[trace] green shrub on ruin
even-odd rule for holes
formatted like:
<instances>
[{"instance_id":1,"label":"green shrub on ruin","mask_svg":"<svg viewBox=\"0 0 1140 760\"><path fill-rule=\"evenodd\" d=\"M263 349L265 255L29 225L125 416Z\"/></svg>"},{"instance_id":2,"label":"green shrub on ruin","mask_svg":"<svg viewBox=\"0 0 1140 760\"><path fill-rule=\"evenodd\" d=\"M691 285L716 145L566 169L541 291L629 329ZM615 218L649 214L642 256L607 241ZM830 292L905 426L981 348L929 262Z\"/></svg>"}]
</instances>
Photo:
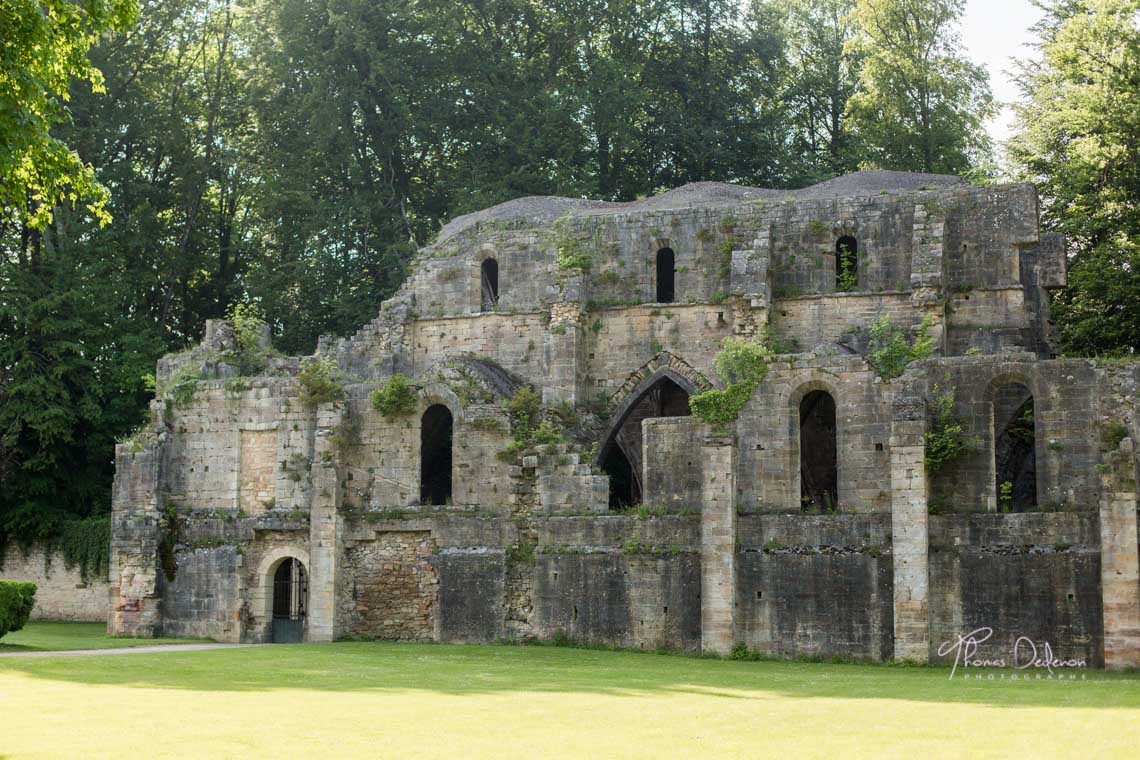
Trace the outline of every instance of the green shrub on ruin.
<instances>
[{"instance_id":1,"label":"green shrub on ruin","mask_svg":"<svg viewBox=\"0 0 1140 760\"><path fill-rule=\"evenodd\" d=\"M584 273L589 271L592 265L592 257L590 252L575 235L572 226L566 220L559 220L554 225L554 240L557 265L559 269Z\"/></svg>"},{"instance_id":2,"label":"green shrub on ruin","mask_svg":"<svg viewBox=\"0 0 1140 760\"><path fill-rule=\"evenodd\" d=\"M726 384L725 388L708 390L691 396L689 400L691 412L705 422L722 428L734 422L756 388L767 376L772 352L760 342L730 337L724 339L721 350L714 359L714 366L719 376Z\"/></svg>"},{"instance_id":3,"label":"green shrub on ruin","mask_svg":"<svg viewBox=\"0 0 1140 760\"><path fill-rule=\"evenodd\" d=\"M929 472L934 475L948 463L958 458L970 446L963 432L963 426L953 413L955 401L955 388L949 385L943 390L936 383L932 401L932 420L930 429L924 434L924 460Z\"/></svg>"},{"instance_id":4,"label":"green shrub on ruin","mask_svg":"<svg viewBox=\"0 0 1140 760\"><path fill-rule=\"evenodd\" d=\"M371 395L372 407L384 416L389 419L414 413L417 407L417 393L409 378L401 374L395 374L383 385L373 391Z\"/></svg>"},{"instance_id":5,"label":"green shrub on ruin","mask_svg":"<svg viewBox=\"0 0 1140 760\"><path fill-rule=\"evenodd\" d=\"M300 400L305 409L315 409L318 405L342 399L344 395L342 375L335 362L331 358L324 357L304 361L296 378L300 389Z\"/></svg>"},{"instance_id":6,"label":"green shrub on ruin","mask_svg":"<svg viewBox=\"0 0 1140 760\"><path fill-rule=\"evenodd\" d=\"M1129 436L1129 431L1127 426L1124 422L1114 419L1105 423L1102 430L1102 440L1105 450L1111 452L1117 450L1124 439Z\"/></svg>"},{"instance_id":7,"label":"green shrub on ruin","mask_svg":"<svg viewBox=\"0 0 1140 760\"><path fill-rule=\"evenodd\" d=\"M934 338L930 334L930 330L933 325L933 314L929 313L922 320L912 340L907 329L894 323L884 314L869 327L870 343L867 359L880 377L887 380L901 376L911 362L928 358L934 354Z\"/></svg>"},{"instance_id":8,"label":"green shrub on ruin","mask_svg":"<svg viewBox=\"0 0 1140 760\"><path fill-rule=\"evenodd\" d=\"M0 638L12 631L17 631L23 628L29 618L34 605L34 600L37 587L33 583L13 581L0 581Z\"/></svg>"}]
</instances>

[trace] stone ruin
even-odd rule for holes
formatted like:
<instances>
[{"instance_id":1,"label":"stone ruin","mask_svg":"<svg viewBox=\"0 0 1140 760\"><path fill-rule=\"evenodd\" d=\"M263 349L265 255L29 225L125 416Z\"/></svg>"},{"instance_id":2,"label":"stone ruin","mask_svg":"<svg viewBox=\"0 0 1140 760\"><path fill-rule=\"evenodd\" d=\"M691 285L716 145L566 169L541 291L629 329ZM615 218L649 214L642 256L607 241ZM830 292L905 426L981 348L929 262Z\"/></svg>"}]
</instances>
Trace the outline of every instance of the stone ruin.
<instances>
[{"instance_id":1,"label":"stone ruin","mask_svg":"<svg viewBox=\"0 0 1140 760\"><path fill-rule=\"evenodd\" d=\"M246 642L364 638L456 642L565 638L578 642L727 654L738 646L769 655L938 662L941 644L975 628L992 627L994 652L1007 652L1019 637L1049 644L1055 656L1110 668L1140 665L1136 433L1140 364L1052 358L1049 293L1067 283L1063 240L1039 233L1037 192L1029 184L977 187L943 176L864 171L796 192L700 183L630 204L527 197L452 221L418 254L407 282L351 339L322 339L315 359L281 358L256 334L257 370L242 365L243 338L232 322L210 321L202 345L160 361L150 426L117 450L109 628L113 634L191 636ZM768 372L733 423L713 427L690 415L689 396L723 386L713 360L727 337L758 339L773 350ZM340 398L307 399L301 368L317 359L336 367ZM948 422L961 426L962 451L935 466L926 455L928 434ZM882 372L882 332L899 346L931 340L931 356ZM408 379L401 409L379 411L371 397L398 375ZM528 393L542 405L526 420L518 412Z\"/></svg>"}]
</instances>

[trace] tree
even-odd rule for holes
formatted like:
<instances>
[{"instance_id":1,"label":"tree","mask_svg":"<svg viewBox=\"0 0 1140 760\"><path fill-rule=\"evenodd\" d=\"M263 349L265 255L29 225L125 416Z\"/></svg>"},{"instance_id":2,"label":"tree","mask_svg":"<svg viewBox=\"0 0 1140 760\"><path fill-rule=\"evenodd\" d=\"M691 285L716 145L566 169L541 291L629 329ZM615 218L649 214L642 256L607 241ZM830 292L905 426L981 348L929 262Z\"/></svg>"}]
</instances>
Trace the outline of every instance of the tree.
<instances>
[{"instance_id":1,"label":"tree","mask_svg":"<svg viewBox=\"0 0 1140 760\"><path fill-rule=\"evenodd\" d=\"M1043 223L1067 236L1070 252L1069 288L1056 299L1053 315L1059 329L1060 347L1065 354L1086 356L1132 354L1140 350L1140 108L1140 3L1136 0L1055 0L1042 6L1048 15L1035 29L1040 38L1041 60L1021 62L1019 79L1024 98L1017 106L1017 130L1009 145L1009 155L1023 179L1035 182L1043 195Z\"/></svg>"},{"instance_id":2,"label":"tree","mask_svg":"<svg viewBox=\"0 0 1140 760\"><path fill-rule=\"evenodd\" d=\"M126 30L133 22L137 9L136 0L5 0L0 6L0 37L5 41L0 54L0 224L18 228L41 229L51 221L52 211L57 205L85 200L87 211L104 223L110 220L105 211L107 192L95 179L94 169L52 133L53 128L68 120L69 89L75 80L87 81L96 92L102 90L102 73L87 59L88 50L106 30ZM31 236L26 230L23 235L25 248Z\"/></svg>"},{"instance_id":3,"label":"tree","mask_svg":"<svg viewBox=\"0 0 1140 760\"><path fill-rule=\"evenodd\" d=\"M963 14L964 0L857 0L852 16L859 30L850 47L865 56L861 77L861 88L849 101L851 127L864 144L867 165L890 169L953 174L959 174L987 162L991 147L983 124L995 111L985 69L964 58L955 26Z\"/></svg>"},{"instance_id":4,"label":"tree","mask_svg":"<svg viewBox=\"0 0 1140 760\"><path fill-rule=\"evenodd\" d=\"M852 44L856 30L852 14L856 0L792 0L787 6L785 27L789 62L787 87L784 95L792 114L793 153L800 157L801 165L797 171L796 184L818 181L858 169L859 154L848 122L847 103L858 90L864 55L862 49Z\"/></svg>"}]
</instances>

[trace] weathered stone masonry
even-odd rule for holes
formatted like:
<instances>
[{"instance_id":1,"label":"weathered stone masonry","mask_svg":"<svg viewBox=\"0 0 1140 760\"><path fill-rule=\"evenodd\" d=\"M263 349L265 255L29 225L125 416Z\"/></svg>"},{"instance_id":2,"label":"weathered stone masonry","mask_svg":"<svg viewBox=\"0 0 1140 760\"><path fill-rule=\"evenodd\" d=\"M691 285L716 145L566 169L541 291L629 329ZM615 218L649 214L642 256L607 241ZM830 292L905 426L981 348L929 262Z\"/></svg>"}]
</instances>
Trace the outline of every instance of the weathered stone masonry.
<instances>
[{"instance_id":1,"label":"weathered stone masonry","mask_svg":"<svg viewBox=\"0 0 1140 760\"><path fill-rule=\"evenodd\" d=\"M322 339L318 354L337 363L345 379L344 399L306 409L297 378L303 359L274 357L260 377L238 378L233 326L211 321L202 345L159 362L159 386L190 377L192 396L154 401L152 428L133 446L120 446L114 499L110 630L131 635L193 634L229 641L273 641L277 619L303 620L304 637L469 641L565 636L582 641L727 653L737 646L774 654L935 661L940 643L982 625L994 628L993 646L1008 649L1019 635L1049 642L1055 655L1109 667L1140 666L1136 432L1140 365L1051 358L1048 293L1066 284L1063 241L1039 234L1036 190L1027 185L974 187L940 176L862 173L792 193L702 183L632 204L525 198L453 221L417 257L410 279L365 328L347 340ZM724 337L761 337L777 354L734 426L714 431L687 414L687 396L722 384L712 365ZM870 325L884 317L914 336L925 317L936 351L895 379L883 379L868 362ZM926 437L946 389L970 447L935 471L923 461ZM508 403L524 385L539 391L549 441L513 447ZM389 419L373 408L369 394L397 373L411 378L417 409ZM450 481L435 470L440 436L450 418Z\"/></svg>"}]
</instances>

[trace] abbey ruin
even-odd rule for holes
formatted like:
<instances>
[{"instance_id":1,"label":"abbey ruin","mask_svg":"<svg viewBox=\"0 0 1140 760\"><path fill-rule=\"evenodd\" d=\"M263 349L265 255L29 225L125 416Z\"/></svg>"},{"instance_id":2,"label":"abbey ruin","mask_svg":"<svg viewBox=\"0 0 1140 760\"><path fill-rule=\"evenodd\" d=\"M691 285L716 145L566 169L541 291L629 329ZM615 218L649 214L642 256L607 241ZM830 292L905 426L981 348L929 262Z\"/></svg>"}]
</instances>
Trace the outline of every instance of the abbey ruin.
<instances>
[{"instance_id":1,"label":"abbey ruin","mask_svg":"<svg viewBox=\"0 0 1140 760\"><path fill-rule=\"evenodd\" d=\"M533 637L726 654L738 647L773 655L938 661L940 644L978 627L991 627L999 649L1024 636L1094 667L1140 666L1136 450L1140 364L1052 358L1049 293L1067 283L1063 241L1039 232L1037 191L1029 185L977 187L943 176L862 172L795 192L702 183L629 204L528 197L452 221L417 255L405 286L351 339L323 339L315 358L277 357L263 331L251 344L247 326L211 321L200 346L160 361L150 427L118 450L113 519L110 631L117 634L209 637L222 641L325 641L348 638L485 642ZM690 413L689 397L726 386L713 364L727 337L767 346L767 371L733 420L713 425Z\"/></svg>"}]
</instances>

